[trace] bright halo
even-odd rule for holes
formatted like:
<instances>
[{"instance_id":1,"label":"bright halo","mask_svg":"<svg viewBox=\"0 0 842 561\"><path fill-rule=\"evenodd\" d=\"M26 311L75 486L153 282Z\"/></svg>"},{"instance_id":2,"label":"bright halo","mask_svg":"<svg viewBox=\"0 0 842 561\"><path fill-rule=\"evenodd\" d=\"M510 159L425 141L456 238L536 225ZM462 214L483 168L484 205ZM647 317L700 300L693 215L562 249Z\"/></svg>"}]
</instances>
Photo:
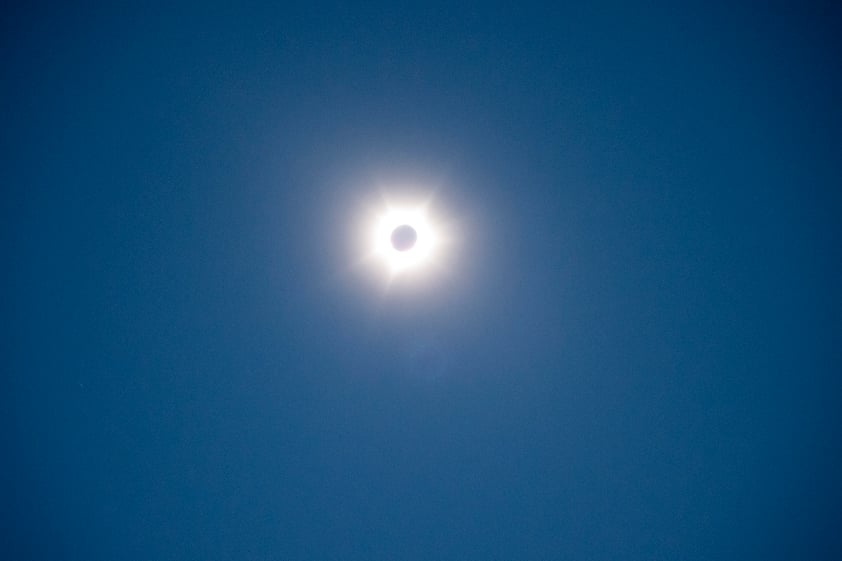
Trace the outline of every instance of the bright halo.
<instances>
[{"instance_id":1,"label":"bright halo","mask_svg":"<svg viewBox=\"0 0 842 561\"><path fill-rule=\"evenodd\" d=\"M379 217L372 234L373 252L380 259L384 261L392 274L420 268L431 261L438 241L436 234L425 209L390 208Z\"/></svg>"}]
</instances>

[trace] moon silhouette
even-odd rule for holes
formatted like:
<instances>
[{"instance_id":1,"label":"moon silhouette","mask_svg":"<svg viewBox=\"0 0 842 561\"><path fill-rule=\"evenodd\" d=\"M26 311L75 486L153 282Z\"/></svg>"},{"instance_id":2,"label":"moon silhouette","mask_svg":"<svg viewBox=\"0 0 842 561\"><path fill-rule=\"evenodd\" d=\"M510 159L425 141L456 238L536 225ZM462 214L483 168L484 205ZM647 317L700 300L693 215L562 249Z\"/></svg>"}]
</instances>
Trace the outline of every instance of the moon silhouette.
<instances>
[{"instance_id":1,"label":"moon silhouette","mask_svg":"<svg viewBox=\"0 0 842 561\"><path fill-rule=\"evenodd\" d=\"M393 248L398 251L403 252L410 250L415 246L418 237L415 229L409 225L405 224L397 227L391 232L390 240Z\"/></svg>"}]
</instances>

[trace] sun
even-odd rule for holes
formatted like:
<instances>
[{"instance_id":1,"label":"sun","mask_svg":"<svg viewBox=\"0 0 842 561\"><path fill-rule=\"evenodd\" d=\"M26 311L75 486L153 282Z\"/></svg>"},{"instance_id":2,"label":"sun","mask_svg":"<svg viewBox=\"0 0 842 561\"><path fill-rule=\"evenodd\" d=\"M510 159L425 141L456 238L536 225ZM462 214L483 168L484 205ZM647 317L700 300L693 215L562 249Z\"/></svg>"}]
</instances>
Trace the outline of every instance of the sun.
<instances>
[{"instance_id":1,"label":"sun","mask_svg":"<svg viewBox=\"0 0 842 561\"><path fill-rule=\"evenodd\" d=\"M384 263L392 274L403 273L420 269L430 264L440 240L429 216L427 207L389 207L376 219L372 234L373 254Z\"/></svg>"}]
</instances>

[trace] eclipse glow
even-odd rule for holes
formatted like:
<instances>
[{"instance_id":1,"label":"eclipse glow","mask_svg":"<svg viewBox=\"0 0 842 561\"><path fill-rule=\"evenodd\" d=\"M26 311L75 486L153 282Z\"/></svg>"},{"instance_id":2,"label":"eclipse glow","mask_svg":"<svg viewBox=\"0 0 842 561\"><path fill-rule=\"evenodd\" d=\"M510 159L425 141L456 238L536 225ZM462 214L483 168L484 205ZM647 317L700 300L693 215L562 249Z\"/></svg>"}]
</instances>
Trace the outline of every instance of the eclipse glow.
<instances>
[{"instance_id":1,"label":"eclipse glow","mask_svg":"<svg viewBox=\"0 0 842 561\"><path fill-rule=\"evenodd\" d=\"M406 272L419 269L430 264L439 241L425 207L413 208L401 208L389 207L378 218L372 232L373 254L385 263L392 274Z\"/></svg>"}]
</instances>

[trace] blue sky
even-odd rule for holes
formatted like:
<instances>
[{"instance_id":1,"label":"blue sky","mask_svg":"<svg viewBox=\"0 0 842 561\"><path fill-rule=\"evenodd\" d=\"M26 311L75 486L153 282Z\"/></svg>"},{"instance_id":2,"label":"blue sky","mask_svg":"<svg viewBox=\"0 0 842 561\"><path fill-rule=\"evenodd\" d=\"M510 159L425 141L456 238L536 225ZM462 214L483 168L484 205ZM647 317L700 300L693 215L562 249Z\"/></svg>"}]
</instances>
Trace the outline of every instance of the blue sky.
<instances>
[{"instance_id":1,"label":"blue sky","mask_svg":"<svg viewBox=\"0 0 842 561\"><path fill-rule=\"evenodd\" d=\"M828 4L642 5L380 8L191 4L175 7L5 6L2 27L2 240L5 255L3 385L3 557L23 559L839 559L842 488L838 472L840 445L840 134L839 11ZM408 184L435 195L435 208L453 232L446 263L420 283L385 284L377 274L360 272L359 224L379 195L391 196Z\"/></svg>"}]
</instances>

